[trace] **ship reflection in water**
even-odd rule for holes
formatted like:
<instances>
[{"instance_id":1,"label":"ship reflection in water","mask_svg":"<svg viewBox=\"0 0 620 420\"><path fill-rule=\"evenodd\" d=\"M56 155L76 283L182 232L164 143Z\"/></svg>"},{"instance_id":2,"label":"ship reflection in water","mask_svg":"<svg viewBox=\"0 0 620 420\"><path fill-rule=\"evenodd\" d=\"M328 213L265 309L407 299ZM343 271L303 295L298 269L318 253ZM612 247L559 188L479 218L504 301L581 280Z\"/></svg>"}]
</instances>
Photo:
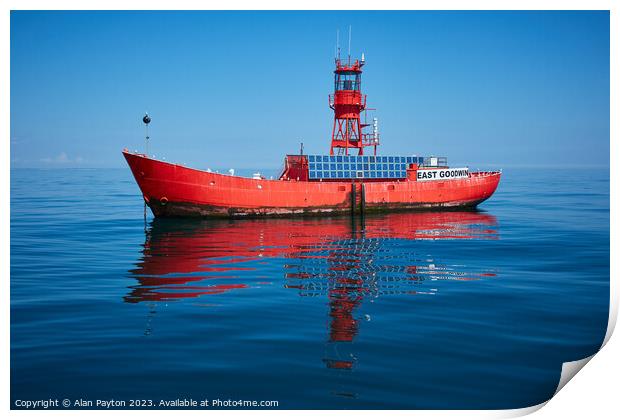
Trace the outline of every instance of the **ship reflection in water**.
<instances>
[{"instance_id":1,"label":"ship reflection in water","mask_svg":"<svg viewBox=\"0 0 620 420\"><path fill-rule=\"evenodd\" d=\"M439 292L441 281L464 281L496 276L492 269L471 269L462 265L453 266L441 262L441 257L416 252L416 247L402 245L402 241L435 240L498 240L497 220L492 215L476 212L430 212L426 213L396 213L363 219L346 217L329 219L225 220L155 220L148 226L142 259L129 274L138 281L124 299L129 303L165 301L204 298L210 295L228 293L230 297L257 287L283 287L302 297L324 297L328 303L327 313L329 317L324 364L331 369L352 370L357 360L351 349L346 348L357 336L361 323L372 315L356 313L363 301L370 303L385 295L431 295ZM258 269L255 264L267 258L282 258L283 278L267 278L244 276L239 273Z\"/></svg>"}]
</instances>

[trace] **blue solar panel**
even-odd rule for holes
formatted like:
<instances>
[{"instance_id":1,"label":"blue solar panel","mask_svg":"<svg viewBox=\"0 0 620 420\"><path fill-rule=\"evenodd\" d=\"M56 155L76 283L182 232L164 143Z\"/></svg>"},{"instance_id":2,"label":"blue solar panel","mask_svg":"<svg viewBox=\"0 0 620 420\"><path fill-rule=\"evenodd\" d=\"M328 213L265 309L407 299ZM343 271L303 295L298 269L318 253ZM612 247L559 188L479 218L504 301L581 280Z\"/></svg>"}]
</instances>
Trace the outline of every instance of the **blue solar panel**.
<instances>
[{"instance_id":1,"label":"blue solar panel","mask_svg":"<svg viewBox=\"0 0 620 420\"><path fill-rule=\"evenodd\" d=\"M393 178L405 178L407 169L409 164L414 163L423 164L424 157L408 156L379 156L367 155L363 156L343 155L329 156L331 155L308 155L309 173L310 179L346 179L363 178L370 179Z\"/></svg>"}]
</instances>

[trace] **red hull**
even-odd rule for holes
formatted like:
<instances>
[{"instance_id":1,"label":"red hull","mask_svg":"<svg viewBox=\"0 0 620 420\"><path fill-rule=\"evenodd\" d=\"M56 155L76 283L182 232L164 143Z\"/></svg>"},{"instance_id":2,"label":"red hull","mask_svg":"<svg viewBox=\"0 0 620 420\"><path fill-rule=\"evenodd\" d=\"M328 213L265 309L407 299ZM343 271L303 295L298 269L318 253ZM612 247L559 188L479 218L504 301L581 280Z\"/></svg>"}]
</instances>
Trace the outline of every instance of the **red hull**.
<instances>
[{"instance_id":1,"label":"red hull","mask_svg":"<svg viewBox=\"0 0 620 420\"><path fill-rule=\"evenodd\" d=\"M474 207L491 196L497 188L501 176L500 172L472 172L468 178L423 182L403 180L378 181L358 180L353 182L331 181L307 181L254 179L220 174L198 170L149 158L144 155L122 151L148 205L156 217L179 216L210 217L242 217L329 214L353 212L366 212L407 209L455 208Z\"/></svg>"}]
</instances>

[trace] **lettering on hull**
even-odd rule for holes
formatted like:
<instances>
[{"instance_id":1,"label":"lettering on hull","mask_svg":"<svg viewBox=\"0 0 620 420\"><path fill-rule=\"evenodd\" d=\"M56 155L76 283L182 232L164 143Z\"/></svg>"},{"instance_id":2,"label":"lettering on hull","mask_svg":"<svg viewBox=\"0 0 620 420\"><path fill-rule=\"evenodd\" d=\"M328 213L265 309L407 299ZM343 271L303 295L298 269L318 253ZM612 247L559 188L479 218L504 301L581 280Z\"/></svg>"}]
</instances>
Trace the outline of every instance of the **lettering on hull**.
<instances>
[{"instance_id":1,"label":"lettering on hull","mask_svg":"<svg viewBox=\"0 0 620 420\"><path fill-rule=\"evenodd\" d=\"M443 180L465 178L469 177L468 168L442 168L440 169L418 169L417 174L417 181L426 181Z\"/></svg>"}]
</instances>

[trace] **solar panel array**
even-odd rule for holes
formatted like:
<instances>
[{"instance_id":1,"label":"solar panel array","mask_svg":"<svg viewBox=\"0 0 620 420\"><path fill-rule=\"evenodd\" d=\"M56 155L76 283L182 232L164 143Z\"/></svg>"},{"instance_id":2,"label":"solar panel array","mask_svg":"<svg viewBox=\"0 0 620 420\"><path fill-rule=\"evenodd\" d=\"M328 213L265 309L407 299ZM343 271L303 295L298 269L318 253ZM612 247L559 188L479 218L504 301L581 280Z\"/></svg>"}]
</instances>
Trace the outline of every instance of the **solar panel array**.
<instances>
[{"instance_id":1,"label":"solar panel array","mask_svg":"<svg viewBox=\"0 0 620 420\"><path fill-rule=\"evenodd\" d=\"M409 164L414 163L421 165L424 161L424 157L408 156L362 156L340 155L333 156L327 155L308 155L309 171L309 179L342 179L365 178L406 178L406 170Z\"/></svg>"}]
</instances>

